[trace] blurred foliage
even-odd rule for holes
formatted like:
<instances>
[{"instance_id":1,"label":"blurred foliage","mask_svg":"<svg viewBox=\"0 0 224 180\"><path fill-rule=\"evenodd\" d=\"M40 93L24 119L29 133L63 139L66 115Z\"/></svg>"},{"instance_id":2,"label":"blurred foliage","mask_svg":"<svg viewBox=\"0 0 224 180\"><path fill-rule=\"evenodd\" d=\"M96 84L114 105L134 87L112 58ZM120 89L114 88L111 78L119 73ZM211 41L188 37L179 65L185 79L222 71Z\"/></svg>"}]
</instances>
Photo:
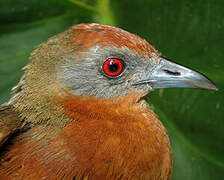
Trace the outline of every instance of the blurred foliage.
<instances>
[{"instance_id":1,"label":"blurred foliage","mask_svg":"<svg viewBox=\"0 0 224 180\"><path fill-rule=\"evenodd\" d=\"M173 150L174 161L173 180L219 180L224 179L224 122L223 118L224 114L224 97L223 90L224 84L223 79L224 75L223 66L224 48L223 44L224 40L224 1L206 0L185 1L173 0L116 0L112 1L106 0L47 0L43 1L35 0L22 0L18 1L8 0L6 1L0 1L0 104L8 100L10 96L10 89L17 84L23 73L21 69L27 63L30 52L39 44L54 35L65 30L72 25L84 22L94 22L115 25L131 32L139 35L147 40L163 53L165 57L170 58L181 64L186 65L203 73L211 78L217 85L220 90L218 92L202 90L186 89L169 89L157 90L148 96L148 100L168 130Z\"/></svg>"}]
</instances>

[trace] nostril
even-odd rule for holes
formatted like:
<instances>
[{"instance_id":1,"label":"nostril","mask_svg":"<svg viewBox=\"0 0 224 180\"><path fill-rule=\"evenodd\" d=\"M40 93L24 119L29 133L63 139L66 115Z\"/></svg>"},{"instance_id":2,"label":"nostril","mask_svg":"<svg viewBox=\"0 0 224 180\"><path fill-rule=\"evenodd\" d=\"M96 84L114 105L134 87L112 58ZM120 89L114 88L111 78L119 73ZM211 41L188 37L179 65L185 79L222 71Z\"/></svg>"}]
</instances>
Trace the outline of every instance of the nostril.
<instances>
[{"instance_id":1,"label":"nostril","mask_svg":"<svg viewBox=\"0 0 224 180\"><path fill-rule=\"evenodd\" d=\"M182 74L179 72L175 72L165 69L163 71L168 74L171 75L178 76Z\"/></svg>"}]
</instances>

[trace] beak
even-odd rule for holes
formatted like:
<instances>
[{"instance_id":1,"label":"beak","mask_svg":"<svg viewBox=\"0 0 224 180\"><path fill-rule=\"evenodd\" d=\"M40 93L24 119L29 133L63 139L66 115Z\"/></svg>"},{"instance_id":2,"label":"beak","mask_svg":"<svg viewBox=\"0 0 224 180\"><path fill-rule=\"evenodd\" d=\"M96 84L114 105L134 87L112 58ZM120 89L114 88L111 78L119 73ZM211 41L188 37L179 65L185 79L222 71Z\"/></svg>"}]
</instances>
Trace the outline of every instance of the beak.
<instances>
[{"instance_id":1,"label":"beak","mask_svg":"<svg viewBox=\"0 0 224 180\"><path fill-rule=\"evenodd\" d=\"M206 77L200 73L199 73L188 68L170 61L166 59L161 57L161 60L159 64L154 68L152 73L149 78L138 82L137 83L137 84L141 84L148 83L152 86L153 89L160 88L168 88L172 87L185 88L194 88L205 89L218 90L214 83Z\"/></svg>"}]
</instances>

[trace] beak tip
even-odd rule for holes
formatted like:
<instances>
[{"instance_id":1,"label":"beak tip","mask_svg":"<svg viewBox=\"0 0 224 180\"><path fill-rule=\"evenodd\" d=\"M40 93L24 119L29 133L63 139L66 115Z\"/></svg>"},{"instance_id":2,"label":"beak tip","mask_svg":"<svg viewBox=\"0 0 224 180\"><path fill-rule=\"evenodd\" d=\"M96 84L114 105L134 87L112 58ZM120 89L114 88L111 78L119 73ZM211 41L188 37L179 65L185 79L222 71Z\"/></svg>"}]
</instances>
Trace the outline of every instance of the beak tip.
<instances>
[{"instance_id":1,"label":"beak tip","mask_svg":"<svg viewBox=\"0 0 224 180\"><path fill-rule=\"evenodd\" d=\"M215 84L215 82L214 84L211 80L207 79L207 88L205 89L218 91L219 90Z\"/></svg>"},{"instance_id":2,"label":"beak tip","mask_svg":"<svg viewBox=\"0 0 224 180\"><path fill-rule=\"evenodd\" d=\"M204 89L217 91L219 90L216 86L212 86Z\"/></svg>"},{"instance_id":3,"label":"beak tip","mask_svg":"<svg viewBox=\"0 0 224 180\"><path fill-rule=\"evenodd\" d=\"M215 86L211 89L217 91L220 90L214 85Z\"/></svg>"},{"instance_id":4,"label":"beak tip","mask_svg":"<svg viewBox=\"0 0 224 180\"><path fill-rule=\"evenodd\" d=\"M203 89L212 90L218 91L219 90L214 83L210 80L204 78L202 79L207 81L201 81L198 86L197 84L196 87L197 88L201 89L199 88Z\"/></svg>"}]
</instances>

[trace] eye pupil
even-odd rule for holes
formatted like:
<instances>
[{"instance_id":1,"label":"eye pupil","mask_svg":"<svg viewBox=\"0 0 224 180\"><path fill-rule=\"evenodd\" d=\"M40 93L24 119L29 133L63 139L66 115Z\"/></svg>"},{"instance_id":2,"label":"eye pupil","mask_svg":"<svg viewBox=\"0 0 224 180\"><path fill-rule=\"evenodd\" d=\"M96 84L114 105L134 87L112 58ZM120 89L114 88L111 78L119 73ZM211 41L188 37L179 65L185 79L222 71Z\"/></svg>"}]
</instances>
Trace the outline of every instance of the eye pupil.
<instances>
[{"instance_id":1,"label":"eye pupil","mask_svg":"<svg viewBox=\"0 0 224 180\"><path fill-rule=\"evenodd\" d=\"M118 64L115 62L111 61L109 65L109 68L110 72L116 72L118 69Z\"/></svg>"},{"instance_id":2,"label":"eye pupil","mask_svg":"<svg viewBox=\"0 0 224 180\"><path fill-rule=\"evenodd\" d=\"M107 59L104 63L102 67L103 67L103 72L108 76L112 77L116 77L122 73L124 68L124 64L122 60L115 58L109 58L111 59Z\"/></svg>"}]
</instances>

